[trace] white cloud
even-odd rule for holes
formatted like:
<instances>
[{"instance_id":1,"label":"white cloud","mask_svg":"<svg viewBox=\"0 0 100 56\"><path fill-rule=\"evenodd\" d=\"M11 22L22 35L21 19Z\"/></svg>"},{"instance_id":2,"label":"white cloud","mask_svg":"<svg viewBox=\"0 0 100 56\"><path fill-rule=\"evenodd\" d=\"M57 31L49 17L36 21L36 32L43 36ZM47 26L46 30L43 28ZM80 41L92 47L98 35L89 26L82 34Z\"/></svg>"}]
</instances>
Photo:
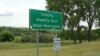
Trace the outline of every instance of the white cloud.
<instances>
[{"instance_id":1,"label":"white cloud","mask_svg":"<svg viewBox=\"0 0 100 56\"><path fill-rule=\"evenodd\" d=\"M0 7L4 7L4 2L0 0Z\"/></svg>"},{"instance_id":2,"label":"white cloud","mask_svg":"<svg viewBox=\"0 0 100 56\"><path fill-rule=\"evenodd\" d=\"M7 9L4 2L0 0L0 16L12 16L13 13L12 12L8 10L8 7Z\"/></svg>"},{"instance_id":3,"label":"white cloud","mask_svg":"<svg viewBox=\"0 0 100 56\"><path fill-rule=\"evenodd\" d=\"M88 26L87 22L83 21L80 21L80 26L83 26L88 27Z\"/></svg>"},{"instance_id":4,"label":"white cloud","mask_svg":"<svg viewBox=\"0 0 100 56\"><path fill-rule=\"evenodd\" d=\"M0 26L6 26L19 27L28 27L29 23L29 8L36 9L45 10L46 3L45 0L40 1L42 0L1 0L3 1L0 0L0 16L1 14L0 19ZM8 16L9 15L11 16Z\"/></svg>"}]
</instances>

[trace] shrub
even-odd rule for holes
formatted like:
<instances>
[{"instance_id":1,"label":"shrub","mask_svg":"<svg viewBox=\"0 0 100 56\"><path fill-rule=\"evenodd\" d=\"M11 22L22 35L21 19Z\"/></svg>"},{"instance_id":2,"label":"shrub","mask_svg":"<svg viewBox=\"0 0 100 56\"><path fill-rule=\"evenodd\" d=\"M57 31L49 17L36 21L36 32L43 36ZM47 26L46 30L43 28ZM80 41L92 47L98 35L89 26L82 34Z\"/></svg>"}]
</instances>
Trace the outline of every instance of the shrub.
<instances>
[{"instance_id":1,"label":"shrub","mask_svg":"<svg viewBox=\"0 0 100 56\"><path fill-rule=\"evenodd\" d=\"M39 42L43 42L47 43L48 42L52 42L54 37L52 34L44 33L42 33L41 35L40 33Z\"/></svg>"},{"instance_id":2,"label":"shrub","mask_svg":"<svg viewBox=\"0 0 100 56\"><path fill-rule=\"evenodd\" d=\"M14 40L14 36L13 33L7 30L3 30L0 35L0 41L3 42L10 42Z\"/></svg>"}]
</instances>

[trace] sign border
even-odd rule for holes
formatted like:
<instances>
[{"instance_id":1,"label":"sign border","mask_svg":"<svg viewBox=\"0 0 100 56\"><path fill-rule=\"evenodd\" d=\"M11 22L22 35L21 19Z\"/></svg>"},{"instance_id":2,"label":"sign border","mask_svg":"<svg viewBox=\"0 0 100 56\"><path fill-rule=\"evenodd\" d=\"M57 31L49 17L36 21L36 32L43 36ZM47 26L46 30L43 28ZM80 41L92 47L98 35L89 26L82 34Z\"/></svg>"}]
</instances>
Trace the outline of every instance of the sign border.
<instances>
[{"instance_id":1,"label":"sign border","mask_svg":"<svg viewBox=\"0 0 100 56\"><path fill-rule=\"evenodd\" d=\"M43 10L31 9L29 9L29 25L29 29L33 31L41 30L54 31L62 31L63 27L63 21L62 23L63 19L62 21L63 16L62 18L62 13L60 12L49 11ZM31 22L30 18L31 14L30 13L32 10L41 11L48 12L57 13L61 14L61 20L62 26L61 24L62 28L60 30L56 29L51 28L53 29L35 29L31 28L30 22Z\"/></svg>"}]
</instances>

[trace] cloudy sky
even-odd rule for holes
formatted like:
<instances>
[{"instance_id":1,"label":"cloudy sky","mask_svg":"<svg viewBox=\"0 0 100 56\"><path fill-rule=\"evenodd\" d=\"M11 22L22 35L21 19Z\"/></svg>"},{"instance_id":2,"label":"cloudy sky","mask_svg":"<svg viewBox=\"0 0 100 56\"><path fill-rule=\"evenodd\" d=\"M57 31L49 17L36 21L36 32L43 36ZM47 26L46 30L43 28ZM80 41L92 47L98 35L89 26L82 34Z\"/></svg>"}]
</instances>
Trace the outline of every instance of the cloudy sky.
<instances>
[{"instance_id":1,"label":"cloudy sky","mask_svg":"<svg viewBox=\"0 0 100 56\"><path fill-rule=\"evenodd\" d=\"M17 27L29 27L29 8L33 9L46 10L45 8L46 4L46 1L44 0L0 0L0 26L4 26ZM83 25L88 26L86 22L81 22L80 26L81 25ZM93 28L95 28L94 25Z\"/></svg>"},{"instance_id":2,"label":"cloudy sky","mask_svg":"<svg viewBox=\"0 0 100 56\"><path fill-rule=\"evenodd\" d=\"M17 27L28 27L29 23L29 8L34 9L45 10L46 2L45 0L0 0L0 26L4 26Z\"/></svg>"}]
</instances>

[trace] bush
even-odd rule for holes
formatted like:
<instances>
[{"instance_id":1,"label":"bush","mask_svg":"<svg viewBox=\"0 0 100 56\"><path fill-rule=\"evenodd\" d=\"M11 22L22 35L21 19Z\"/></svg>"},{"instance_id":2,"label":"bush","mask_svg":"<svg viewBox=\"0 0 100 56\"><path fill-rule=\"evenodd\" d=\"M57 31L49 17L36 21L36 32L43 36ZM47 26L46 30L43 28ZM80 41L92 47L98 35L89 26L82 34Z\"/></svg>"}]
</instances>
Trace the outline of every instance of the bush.
<instances>
[{"instance_id":1,"label":"bush","mask_svg":"<svg viewBox=\"0 0 100 56\"><path fill-rule=\"evenodd\" d=\"M65 32L65 30L61 32L58 34L58 38L59 37L64 40L67 40L72 39L70 35L70 33L67 29Z\"/></svg>"},{"instance_id":2,"label":"bush","mask_svg":"<svg viewBox=\"0 0 100 56\"><path fill-rule=\"evenodd\" d=\"M26 43L26 42L30 42L31 38L28 36L23 36L23 39L22 37L21 42Z\"/></svg>"},{"instance_id":3,"label":"bush","mask_svg":"<svg viewBox=\"0 0 100 56\"><path fill-rule=\"evenodd\" d=\"M39 42L43 42L47 43L48 42L52 42L54 37L52 34L44 33L42 33L41 35L40 33Z\"/></svg>"},{"instance_id":4,"label":"bush","mask_svg":"<svg viewBox=\"0 0 100 56\"><path fill-rule=\"evenodd\" d=\"M0 41L3 42L10 42L14 40L14 36L12 32L5 30L3 30L0 35Z\"/></svg>"},{"instance_id":5,"label":"bush","mask_svg":"<svg viewBox=\"0 0 100 56\"><path fill-rule=\"evenodd\" d=\"M97 33L92 33L92 40L96 40L100 39L100 35Z\"/></svg>"},{"instance_id":6,"label":"bush","mask_svg":"<svg viewBox=\"0 0 100 56\"><path fill-rule=\"evenodd\" d=\"M15 38L13 42L17 43L21 43L22 36L15 36Z\"/></svg>"}]
</instances>

